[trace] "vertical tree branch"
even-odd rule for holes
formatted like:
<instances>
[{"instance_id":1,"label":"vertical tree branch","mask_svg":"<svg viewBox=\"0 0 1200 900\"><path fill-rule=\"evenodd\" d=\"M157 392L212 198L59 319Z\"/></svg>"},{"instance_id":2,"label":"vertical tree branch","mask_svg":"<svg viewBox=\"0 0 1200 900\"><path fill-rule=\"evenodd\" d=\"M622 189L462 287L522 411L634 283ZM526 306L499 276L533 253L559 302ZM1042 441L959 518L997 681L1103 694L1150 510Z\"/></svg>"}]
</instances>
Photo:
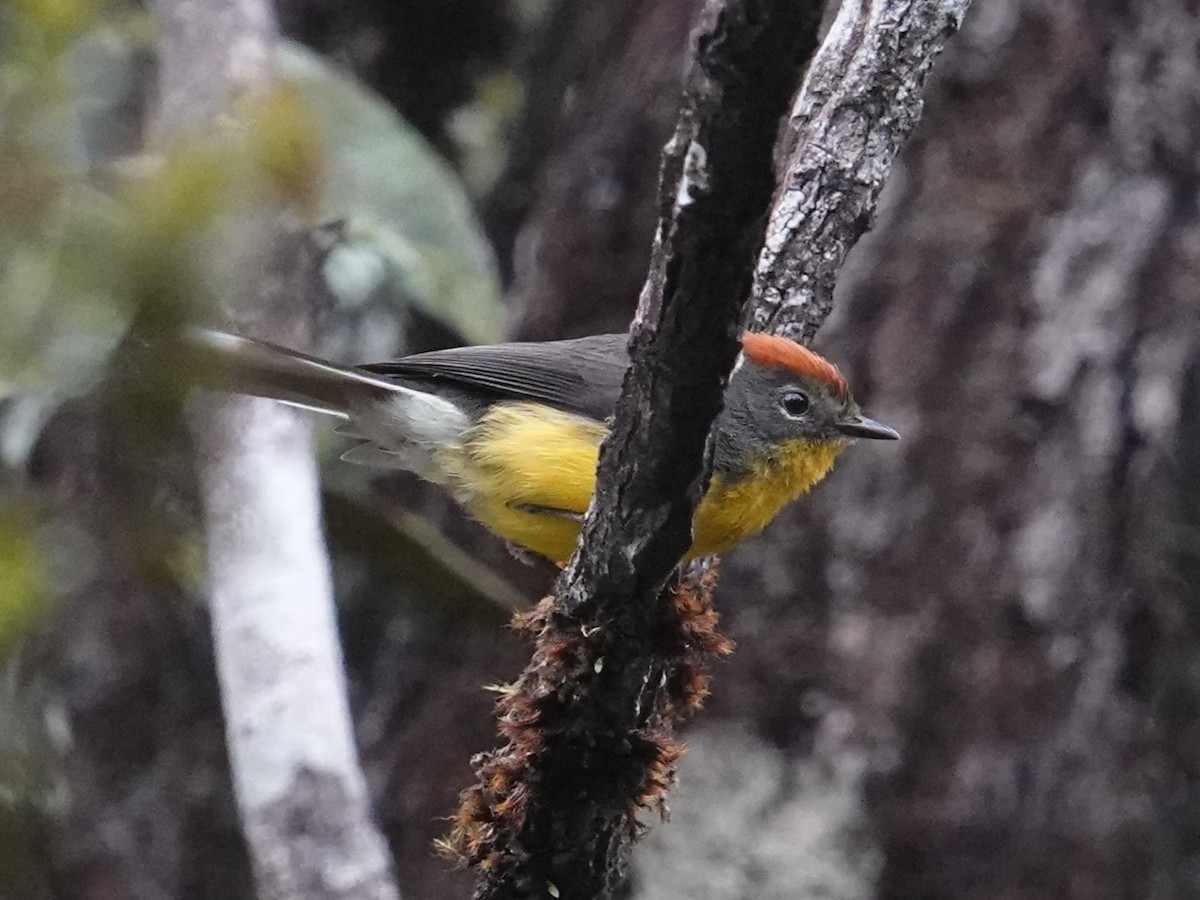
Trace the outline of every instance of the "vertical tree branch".
<instances>
[{"instance_id":1,"label":"vertical tree branch","mask_svg":"<svg viewBox=\"0 0 1200 900\"><path fill-rule=\"evenodd\" d=\"M832 309L834 281L851 247L869 229L877 199L897 154L921 117L924 82L945 42L958 30L971 0L845 0L795 99L781 154L782 188L773 206L755 276L754 295L747 318L749 326L809 342Z\"/></svg>"},{"instance_id":2,"label":"vertical tree branch","mask_svg":"<svg viewBox=\"0 0 1200 900\"><path fill-rule=\"evenodd\" d=\"M699 45L679 123L665 154L660 187L660 216L650 271L631 331L631 363L610 435L601 452L596 495L583 529L582 548L561 578L555 596L525 623L538 644L533 661L500 704L507 746L477 761L482 784L466 794L452 843L482 870L477 899L607 896L619 881L624 850L637 831L636 813L662 803L679 750L669 739L674 721L699 705L705 687L696 674L706 655L726 649L715 633L704 582L666 584L690 540L693 511L706 483L706 441L736 349L736 329L774 184L772 155L779 118L815 41L820 5L729 0ZM795 107L787 186L776 203L759 265L752 323L772 330L810 335L827 311L833 276L853 241L864 231L886 170L920 113L919 91L933 58L960 21L968 1L848 0ZM821 302L804 303L795 295L818 274ZM796 286L783 283L794 270Z\"/></svg>"},{"instance_id":3,"label":"vertical tree branch","mask_svg":"<svg viewBox=\"0 0 1200 900\"><path fill-rule=\"evenodd\" d=\"M772 155L778 125L816 43L820 2L729 0L699 44L679 122L665 155L660 188L660 215L651 269L631 335L632 360L611 435L602 448L596 496L584 527L583 550L562 575L553 604L528 624L538 633L535 658L504 704L509 746L479 763L483 784L466 796L454 844L481 868L478 898L605 897L618 883L639 810L660 803L678 751L668 740L673 720L698 702L695 656L722 647L693 591L662 591L690 542L692 513L706 483L706 440L738 348L737 328L774 183Z\"/></svg>"},{"instance_id":4,"label":"vertical tree branch","mask_svg":"<svg viewBox=\"0 0 1200 900\"><path fill-rule=\"evenodd\" d=\"M208 398L197 406L193 419L205 506L212 619L236 797L262 898L355 898L387 900L398 897L385 844L372 823L365 781L358 763L333 610L329 565L321 533L317 475L308 423L294 411L274 403L245 397ZM269 84L276 23L266 0L217 0L203 4L181 0L159 0L162 34L159 135L163 141L185 140L200 127L219 127L237 93ZM314 259L303 238L287 225L286 208L251 212L252 221L229 223L242 247L225 280L235 286L230 312L239 329L296 347L307 335L315 277Z\"/></svg>"}]
</instances>

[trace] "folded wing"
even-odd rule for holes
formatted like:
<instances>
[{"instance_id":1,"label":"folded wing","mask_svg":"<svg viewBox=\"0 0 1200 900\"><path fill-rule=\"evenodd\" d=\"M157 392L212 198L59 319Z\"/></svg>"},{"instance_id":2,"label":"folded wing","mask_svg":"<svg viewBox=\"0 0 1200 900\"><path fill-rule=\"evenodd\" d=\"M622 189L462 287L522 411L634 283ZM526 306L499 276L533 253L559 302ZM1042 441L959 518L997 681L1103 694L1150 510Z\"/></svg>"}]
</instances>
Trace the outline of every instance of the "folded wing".
<instances>
[{"instance_id":1,"label":"folded wing","mask_svg":"<svg viewBox=\"0 0 1200 900\"><path fill-rule=\"evenodd\" d=\"M487 346L471 346L413 355L394 361L360 366L361 371L377 377L394 378L404 381L445 382L492 398L523 399L543 402L563 410L602 420L612 415L628 363L627 334L610 334L543 343L515 343Z\"/></svg>"}]
</instances>

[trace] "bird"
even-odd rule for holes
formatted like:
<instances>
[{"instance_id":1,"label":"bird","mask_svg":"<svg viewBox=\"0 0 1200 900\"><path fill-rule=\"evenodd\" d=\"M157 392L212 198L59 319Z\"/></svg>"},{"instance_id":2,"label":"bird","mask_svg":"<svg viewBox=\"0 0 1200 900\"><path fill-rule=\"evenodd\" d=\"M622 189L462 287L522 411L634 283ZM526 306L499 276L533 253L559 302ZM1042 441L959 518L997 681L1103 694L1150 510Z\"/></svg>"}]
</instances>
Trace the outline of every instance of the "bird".
<instances>
[{"instance_id":1,"label":"bird","mask_svg":"<svg viewBox=\"0 0 1200 900\"><path fill-rule=\"evenodd\" d=\"M626 334L608 334L553 341L469 346L419 353L388 362L346 366L259 340L211 329L193 328L187 332L188 366L206 373L207 387L270 398L342 419L337 431L358 442L340 457L350 463L409 471L446 489L470 515L511 545L563 564L574 551L583 519L594 491L599 448L607 434L629 360ZM714 423L711 478L693 519L693 538L685 560L722 553L763 529L782 509L824 479L845 447L859 439L897 440L897 431L863 414L837 367L807 347L781 336L746 331L726 388L723 409Z\"/></svg>"}]
</instances>

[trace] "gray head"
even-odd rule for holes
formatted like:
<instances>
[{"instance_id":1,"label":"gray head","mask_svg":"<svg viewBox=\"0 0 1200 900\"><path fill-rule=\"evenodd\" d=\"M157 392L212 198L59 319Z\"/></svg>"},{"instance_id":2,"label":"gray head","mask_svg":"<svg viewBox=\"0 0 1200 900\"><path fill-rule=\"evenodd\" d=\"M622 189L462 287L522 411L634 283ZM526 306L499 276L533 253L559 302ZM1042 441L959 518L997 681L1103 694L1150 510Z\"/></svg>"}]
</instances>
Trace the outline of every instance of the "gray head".
<instances>
[{"instance_id":1,"label":"gray head","mask_svg":"<svg viewBox=\"0 0 1200 900\"><path fill-rule=\"evenodd\" d=\"M749 471L754 465L771 459L775 449L797 441L843 443L857 438L895 440L900 435L886 425L863 416L843 377L831 363L809 349L784 338L747 332L743 337L743 349L726 391L724 408L718 420L714 470L730 478Z\"/></svg>"}]
</instances>

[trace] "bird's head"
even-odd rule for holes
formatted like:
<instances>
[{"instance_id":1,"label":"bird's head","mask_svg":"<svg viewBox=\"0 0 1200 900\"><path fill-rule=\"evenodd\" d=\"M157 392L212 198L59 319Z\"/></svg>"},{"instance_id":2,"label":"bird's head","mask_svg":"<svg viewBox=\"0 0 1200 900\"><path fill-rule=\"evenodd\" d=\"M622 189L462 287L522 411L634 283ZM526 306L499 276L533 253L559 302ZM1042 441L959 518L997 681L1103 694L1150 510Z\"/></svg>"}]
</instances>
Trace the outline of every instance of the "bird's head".
<instances>
[{"instance_id":1,"label":"bird's head","mask_svg":"<svg viewBox=\"0 0 1200 900\"><path fill-rule=\"evenodd\" d=\"M734 478L784 456L816 449L828 456L830 465L835 455L848 441L860 439L898 440L897 431L862 414L838 368L818 354L786 338L747 332L742 339L743 348L727 387L724 410L719 420L714 462L715 472Z\"/></svg>"}]
</instances>

